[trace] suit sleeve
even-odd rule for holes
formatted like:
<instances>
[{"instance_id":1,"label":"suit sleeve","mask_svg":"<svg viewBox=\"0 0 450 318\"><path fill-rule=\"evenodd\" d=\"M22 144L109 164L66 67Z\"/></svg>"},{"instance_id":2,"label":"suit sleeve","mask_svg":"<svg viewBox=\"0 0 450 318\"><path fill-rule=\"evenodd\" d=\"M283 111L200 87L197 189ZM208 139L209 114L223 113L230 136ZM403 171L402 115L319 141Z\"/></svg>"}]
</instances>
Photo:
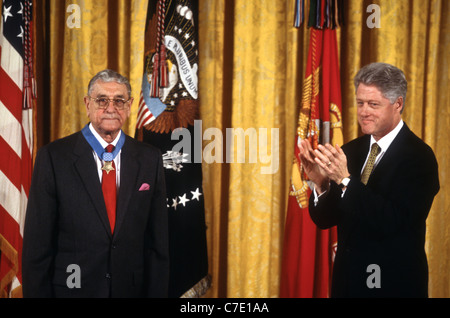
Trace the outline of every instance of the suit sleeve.
<instances>
[{"instance_id":1,"label":"suit sleeve","mask_svg":"<svg viewBox=\"0 0 450 318\"><path fill-rule=\"evenodd\" d=\"M47 148L43 147L38 153L36 159L29 195L24 228L22 263L23 284L23 297L53 297L51 279L55 248L55 227L57 215L57 204L55 188L55 180L50 157Z\"/></svg>"},{"instance_id":2,"label":"suit sleeve","mask_svg":"<svg viewBox=\"0 0 450 318\"><path fill-rule=\"evenodd\" d=\"M164 171L161 154L158 152L158 159L156 176L157 175L155 187L152 199L149 223L150 232L151 234L148 264L150 268L149 273L149 282L148 296L153 298L168 297L169 275L169 252L168 219L166 195L166 188Z\"/></svg>"},{"instance_id":3,"label":"suit sleeve","mask_svg":"<svg viewBox=\"0 0 450 318\"><path fill-rule=\"evenodd\" d=\"M335 183L331 181L330 188L327 193L323 194L323 197L320 197L316 205L314 202L314 196L311 194L309 201L309 212L312 220L319 228L324 229L330 228L338 224L342 213L340 209L338 208L340 203L341 197L341 191Z\"/></svg>"}]
</instances>

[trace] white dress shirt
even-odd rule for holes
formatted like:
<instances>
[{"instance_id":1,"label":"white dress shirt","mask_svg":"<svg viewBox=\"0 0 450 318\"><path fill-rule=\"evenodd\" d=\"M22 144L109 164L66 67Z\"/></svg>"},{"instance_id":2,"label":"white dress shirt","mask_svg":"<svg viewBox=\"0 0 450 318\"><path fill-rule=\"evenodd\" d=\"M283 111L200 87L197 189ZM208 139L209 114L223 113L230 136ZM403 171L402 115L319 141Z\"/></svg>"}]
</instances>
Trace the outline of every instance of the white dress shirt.
<instances>
[{"instance_id":1,"label":"white dress shirt","mask_svg":"<svg viewBox=\"0 0 450 318\"><path fill-rule=\"evenodd\" d=\"M371 136L370 141L369 149L371 149L372 145L376 142L381 149L380 153L377 155L373 168L374 170L377 165L391 144L392 142L398 134L404 124L402 120L400 120L400 121L395 128L383 137L377 141L375 140L373 136ZM361 171L361 175L367 162L368 158L370 154L370 150L367 155L366 159Z\"/></svg>"},{"instance_id":2,"label":"white dress shirt","mask_svg":"<svg viewBox=\"0 0 450 318\"><path fill-rule=\"evenodd\" d=\"M120 167L121 149L119 152L113 161L114 161L116 173L116 182L117 190L119 189L120 183ZM103 165L103 164L102 160L98 157L95 151L93 151L93 155L96 162L99 177L100 183L102 182L102 178L103 172L101 169ZM95 130L92 126L92 123L90 123L89 128L95 137L100 143L103 148L105 149L108 145L108 144ZM120 131L116 138L114 140L111 144L115 147L117 144L119 140L122 133L122 131Z\"/></svg>"}]
</instances>

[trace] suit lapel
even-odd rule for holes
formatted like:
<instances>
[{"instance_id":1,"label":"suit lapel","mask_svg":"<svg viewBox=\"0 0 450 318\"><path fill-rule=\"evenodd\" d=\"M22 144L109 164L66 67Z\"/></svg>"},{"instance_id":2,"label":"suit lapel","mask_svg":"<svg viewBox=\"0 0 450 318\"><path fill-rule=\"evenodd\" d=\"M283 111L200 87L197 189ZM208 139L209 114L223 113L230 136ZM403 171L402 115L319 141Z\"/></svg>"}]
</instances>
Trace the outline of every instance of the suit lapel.
<instances>
[{"instance_id":1,"label":"suit lapel","mask_svg":"<svg viewBox=\"0 0 450 318\"><path fill-rule=\"evenodd\" d=\"M133 191L136 191L136 183L138 179L139 168L140 168L139 164L138 155L135 150L129 136L126 136L126 140L121 152L120 184L120 187L117 200L117 210L116 224L114 234L115 235L118 233L125 217L129 203L133 194Z\"/></svg>"},{"instance_id":2,"label":"suit lapel","mask_svg":"<svg viewBox=\"0 0 450 318\"><path fill-rule=\"evenodd\" d=\"M86 189L106 231L111 237L111 230L103 197L103 194L95 161L92 153L92 149L87 142L81 133L79 133L79 137L74 148L74 153L78 158L76 159L74 164Z\"/></svg>"},{"instance_id":3,"label":"suit lapel","mask_svg":"<svg viewBox=\"0 0 450 318\"><path fill-rule=\"evenodd\" d=\"M366 158L369 151L370 143L370 135L365 135L360 138L355 144L349 146L348 151L346 151L346 155L348 159L348 165L349 171L352 176L356 176L360 179L361 172Z\"/></svg>"},{"instance_id":4,"label":"suit lapel","mask_svg":"<svg viewBox=\"0 0 450 318\"><path fill-rule=\"evenodd\" d=\"M408 127L404 124L402 128L394 139L385 153L377 165L374 169L369 179L368 184L370 184L371 179L374 180L384 175L384 172L389 166L392 162L401 157L402 151L402 146L404 143L403 141L405 137L410 131Z\"/></svg>"}]
</instances>

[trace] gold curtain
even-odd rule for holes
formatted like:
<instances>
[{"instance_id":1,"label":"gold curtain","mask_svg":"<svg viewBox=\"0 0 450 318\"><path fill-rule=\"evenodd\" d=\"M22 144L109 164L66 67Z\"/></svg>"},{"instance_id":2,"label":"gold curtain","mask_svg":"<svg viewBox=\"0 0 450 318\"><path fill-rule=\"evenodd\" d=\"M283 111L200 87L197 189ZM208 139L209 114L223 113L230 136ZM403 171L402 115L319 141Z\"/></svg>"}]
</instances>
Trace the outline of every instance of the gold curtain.
<instances>
[{"instance_id":1,"label":"gold curtain","mask_svg":"<svg viewBox=\"0 0 450 318\"><path fill-rule=\"evenodd\" d=\"M213 284L206 297L278 297L279 277L284 221L293 151L309 37L307 27L292 28L294 1L199 0L199 42L200 48L199 91L203 132L210 128L217 128L222 132L221 149L215 148L215 154L226 163L204 163L203 168L209 263ZM449 58L450 2L446 0L373 0L367 1L345 0L345 25L337 31L342 85L344 137L346 142L360 135L357 123L352 78L361 66L376 61L392 63L405 71L410 84L403 119L412 130L434 149L439 164L441 188L429 216L426 248L430 267L430 297L450 297L450 238L449 141L450 109ZM38 91L38 146L81 129L87 121L83 100L89 79L98 71L106 67L113 68L129 77L133 88L135 101L130 118L123 130L133 136L143 65L143 41L147 0L84 0L36 0L36 15ZM226 151L239 152L239 142L227 148L226 128L242 129L255 139L257 146L246 143L244 163L226 162ZM269 165L257 156L256 164L249 161L252 150L275 154L272 164L279 164L276 173L263 174L261 170ZM73 11L67 12L69 4L77 4L81 10L81 28L70 28L67 23ZM369 28L366 22L372 12L366 12L371 3L380 7L380 28ZM265 134L260 128L267 128L269 150L260 148L259 138ZM218 136L204 134L204 152ZM270 145L278 139L278 148L271 150Z\"/></svg>"},{"instance_id":2,"label":"gold curtain","mask_svg":"<svg viewBox=\"0 0 450 318\"><path fill-rule=\"evenodd\" d=\"M40 144L66 136L81 129L88 121L83 98L87 93L88 82L97 72L106 68L111 68L128 77L133 89L134 102L131 115L124 127L125 132L134 134L137 110L143 66L144 34L147 0L35 0L35 9L37 72L41 79L39 86L39 109L45 112L38 115L38 120L49 124L38 128L41 133L38 138Z\"/></svg>"},{"instance_id":3,"label":"gold curtain","mask_svg":"<svg viewBox=\"0 0 450 318\"><path fill-rule=\"evenodd\" d=\"M269 140L269 154L274 154L277 162L272 162L275 174L263 174L261 169L268 166L259 159L255 164L250 161L250 144L245 148L247 157L244 163L229 163L204 165L205 196L210 262L213 275L213 288L209 296L230 297L277 297L279 289L279 274L283 227L290 172L287 168L292 161L295 126L298 112L299 90L302 81L303 59L297 56L297 51L308 50L303 44L302 34L291 27L293 1L282 3L274 1L223 1L200 1L199 23L200 37L200 79L201 117L204 127L218 127L225 133L227 127L247 131L255 129L256 135L255 143L259 143L259 138L266 135L260 128L267 128ZM271 153L272 143L278 141L270 128L278 129L279 149ZM237 141L233 148L224 148L224 152L229 151L238 152Z\"/></svg>"}]
</instances>

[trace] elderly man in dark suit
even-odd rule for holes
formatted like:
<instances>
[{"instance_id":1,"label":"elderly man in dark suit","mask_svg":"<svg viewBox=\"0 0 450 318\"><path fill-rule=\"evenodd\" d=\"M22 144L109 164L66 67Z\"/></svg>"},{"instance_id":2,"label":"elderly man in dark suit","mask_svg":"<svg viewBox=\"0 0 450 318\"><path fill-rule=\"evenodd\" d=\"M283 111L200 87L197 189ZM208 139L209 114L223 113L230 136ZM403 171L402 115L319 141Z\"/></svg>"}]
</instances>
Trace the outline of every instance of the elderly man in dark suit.
<instances>
[{"instance_id":1,"label":"elderly man in dark suit","mask_svg":"<svg viewBox=\"0 0 450 318\"><path fill-rule=\"evenodd\" d=\"M364 135L342 146L320 145L315 151L306 139L299 146L301 160L306 172L314 184L314 191L310 198L310 216L320 228L328 228L337 225L338 233L338 245L333 271L331 297L428 297L428 266L424 248L427 217L435 195L439 192L438 166L432 149L416 136L402 120L401 116L405 103L407 82L402 71L391 65L383 63L372 63L362 68L354 79L356 95L358 121Z\"/></svg>"},{"instance_id":2,"label":"elderly man in dark suit","mask_svg":"<svg viewBox=\"0 0 450 318\"><path fill-rule=\"evenodd\" d=\"M126 78L112 70L103 70L93 77L89 84L85 103L90 123L81 131L42 147L37 154L25 221L23 249L23 297L167 297L169 268L168 237L168 222L162 158L159 150L125 135L121 127L130 114L132 101L130 84Z\"/></svg>"}]
</instances>

